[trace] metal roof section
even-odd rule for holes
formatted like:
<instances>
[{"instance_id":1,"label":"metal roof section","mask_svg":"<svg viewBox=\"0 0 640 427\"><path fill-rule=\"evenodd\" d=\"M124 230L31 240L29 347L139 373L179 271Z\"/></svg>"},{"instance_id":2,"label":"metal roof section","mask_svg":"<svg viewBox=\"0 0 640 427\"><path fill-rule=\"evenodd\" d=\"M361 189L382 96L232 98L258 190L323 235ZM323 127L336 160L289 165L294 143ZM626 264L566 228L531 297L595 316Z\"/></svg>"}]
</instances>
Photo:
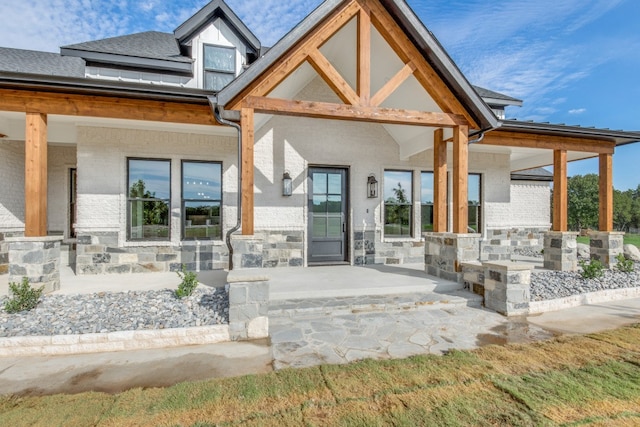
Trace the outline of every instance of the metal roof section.
<instances>
[{"instance_id":1,"label":"metal roof section","mask_svg":"<svg viewBox=\"0 0 640 427\"><path fill-rule=\"evenodd\" d=\"M461 99L463 105L467 107L471 115L483 129L490 129L496 127L498 122L490 108L481 98L462 74L434 37L426 28L404 1L400 0L381 0L381 4L388 10L393 18L408 35L425 58L442 78L455 95ZM235 97L297 43L302 38L326 19L344 0L327 0L321 4L250 67L236 79L224 88L218 95L218 103L223 106Z\"/></svg>"},{"instance_id":2,"label":"metal roof section","mask_svg":"<svg viewBox=\"0 0 640 427\"><path fill-rule=\"evenodd\" d=\"M507 95L484 88L478 86L472 85L472 86L480 96L488 105L505 106L523 106L523 101L519 99L511 97Z\"/></svg>"},{"instance_id":3,"label":"metal roof section","mask_svg":"<svg viewBox=\"0 0 640 427\"><path fill-rule=\"evenodd\" d=\"M572 126L561 124L541 123L530 121L508 120L500 121L499 130L525 132L538 134L551 135L573 137L586 137L594 139L600 139L604 141L614 142L618 146L624 145L637 142L640 142L640 132L636 131L627 131L619 130L601 129L590 127Z\"/></svg>"},{"instance_id":4,"label":"metal roof section","mask_svg":"<svg viewBox=\"0 0 640 427\"><path fill-rule=\"evenodd\" d=\"M511 174L511 180L518 181L534 181L553 182L553 173L543 168L534 168L513 172Z\"/></svg>"},{"instance_id":5,"label":"metal roof section","mask_svg":"<svg viewBox=\"0 0 640 427\"><path fill-rule=\"evenodd\" d=\"M82 77L68 76L56 76L36 74L0 72L0 87L4 88L36 90L46 90L51 92L84 94L106 96L114 96L137 99L145 99L203 104L209 103L207 97L212 92L199 89L156 85L151 85L144 83L134 83L115 81L92 79L84 78L84 72Z\"/></svg>"},{"instance_id":6,"label":"metal roof section","mask_svg":"<svg viewBox=\"0 0 640 427\"><path fill-rule=\"evenodd\" d=\"M258 39L244 23L223 0L213 0L177 28L174 32L174 36L181 44L187 41L204 26L218 17L223 17L230 23L232 27L253 49L256 54L260 54L261 44Z\"/></svg>"},{"instance_id":7,"label":"metal roof section","mask_svg":"<svg viewBox=\"0 0 640 427\"><path fill-rule=\"evenodd\" d=\"M56 53L44 52L0 47L0 72L37 74L55 76L85 77L85 62L82 58L72 57L63 57Z\"/></svg>"}]
</instances>

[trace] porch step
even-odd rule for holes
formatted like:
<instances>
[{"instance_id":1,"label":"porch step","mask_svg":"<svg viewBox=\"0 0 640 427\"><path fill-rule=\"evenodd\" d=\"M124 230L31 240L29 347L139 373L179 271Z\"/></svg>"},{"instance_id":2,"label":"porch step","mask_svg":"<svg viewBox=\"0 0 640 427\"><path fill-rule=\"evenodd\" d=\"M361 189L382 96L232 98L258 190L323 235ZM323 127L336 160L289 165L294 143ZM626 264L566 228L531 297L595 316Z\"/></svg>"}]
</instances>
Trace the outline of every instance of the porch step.
<instances>
[{"instance_id":1,"label":"porch step","mask_svg":"<svg viewBox=\"0 0 640 427\"><path fill-rule=\"evenodd\" d=\"M384 295L299 299L270 301L269 316L292 316L325 314L330 315L339 315L378 312L394 312L424 309L439 309L464 306L479 308L483 303L483 297L465 290L458 290L444 293L421 293L394 295Z\"/></svg>"}]
</instances>

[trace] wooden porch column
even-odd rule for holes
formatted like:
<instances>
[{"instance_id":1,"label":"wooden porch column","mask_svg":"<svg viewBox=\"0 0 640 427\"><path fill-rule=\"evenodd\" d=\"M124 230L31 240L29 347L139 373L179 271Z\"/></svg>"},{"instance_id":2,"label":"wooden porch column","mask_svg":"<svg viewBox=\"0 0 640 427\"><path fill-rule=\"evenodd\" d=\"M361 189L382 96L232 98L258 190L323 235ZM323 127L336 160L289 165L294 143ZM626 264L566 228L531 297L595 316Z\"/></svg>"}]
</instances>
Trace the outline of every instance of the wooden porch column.
<instances>
[{"instance_id":1,"label":"wooden porch column","mask_svg":"<svg viewBox=\"0 0 640 427\"><path fill-rule=\"evenodd\" d=\"M453 232L459 234L467 233L468 225L468 126L458 126L454 128L453 139Z\"/></svg>"},{"instance_id":2,"label":"wooden porch column","mask_svg":"<svg viewBox=\"0 0 640 427\"><path fill-rule=\"evenodd\" d=\"M613 231L613 195L612 154L600 154L599 157L599 231Z\"/></svg>"},{"instance_id":3,"label":"wooden porch column","mask_svg":"<svg viewBox=\"0 0 640 427\"><path fill-rule=\"evenodd\" d=\"M567 171L567 150L554 150L554 176L553 181L554 185L553 192L553 231L567 231L568 215L568 202Z\"/></svg>"},{"instance_id":4,"label":"wooden porch column","mask_svg":"<svg viewBox=\"0 0 640 427\"><path fill-rule=\"evenodd\" d=\"M25 237L38 237L47 236L47 114L27 112L26 117L25 162Z\"/></svg>"},{"instance_id":5,"label":"wooden porch column","mask_svg":"<svg viewBox=\"0 0 640 427\"><path fill-rule=\"evenodd\" d=\"M242 141L242 164L240 166L242 177L242 188L238 190L242 192L242 216L241 221L242 231L242 235L254 235L254 110L249 108L241 108L241 115Z\"/></svg>"},{"instance_id":6,"label":"wooden porch column","mask_svg":"<svg viewBox=\"0 0 640 427\"><path fill-rule=\"evenodd\" d=\"M447 232L447 227L446 207L447 203L446 197L447 191L447 165L446 161L447 153L447 145L444 141L443 133L443 129L439 128L434 131L434 146L433 150L434 154L433 168L434 172L434 188L433 201L434 205L433 232Z\"/></svg>"}]
</instances>

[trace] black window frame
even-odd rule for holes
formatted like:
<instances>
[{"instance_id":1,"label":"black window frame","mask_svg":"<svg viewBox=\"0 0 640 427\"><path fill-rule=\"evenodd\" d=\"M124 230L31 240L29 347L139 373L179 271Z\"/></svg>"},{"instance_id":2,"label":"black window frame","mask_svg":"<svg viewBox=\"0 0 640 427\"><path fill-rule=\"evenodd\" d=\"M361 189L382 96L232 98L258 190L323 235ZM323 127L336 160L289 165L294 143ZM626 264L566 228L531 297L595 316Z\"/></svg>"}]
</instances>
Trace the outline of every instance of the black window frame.
<instances>
[{"instance_id":1,"label":"black window frame","mask_svg":"<svg viewBox=\"0 0 640 427\"><path fill-rule=\"evenodd\" d=\"M214 44L203 44L202 54L203 78L203 82L202 86L204 90L220 91L225 86L218 88L208 88L206 83L207 81L207 74L219 74L228 75L232 76L232 81L235 77L237 72L237 51L235 47L225 46ZM206 54L207 48L225 49L233 51L233 71L214 68L208 68L206 65Z\"/></svg>"},{"instance_id":2,"label":"black window frame","mask_svg":"<svg viewBox=\"0 0 640 427\"><path fill-rule=\"evenodd\" d=\"M385 169L383 172L383 187L382 191L383 195L383 222L384 238L413 238L415 225L414 210L414 170L398 169ZM410 180L411 186L409 193L411 202L402 204L396 203L387 203L384 187L387 179L386 172L398 172L407 173L411 176ZM408 226L409 232L408 234L391 234L387 233L387 206L407 206L409 210ZM402 230L402 224L400 224L400 230Z\"/></svg>"},{"instance_id":3,"label":"black window frame","mask_svg":"<svg viewBox=\"0 0 640 427\"><path fill-rule=\"evenodd\" d=\"M181 239L184 241L207 240L222 240L223 234L223 187L223 180L224 170L222 161L208 160L198 160L182 159L181 162L180 181L181 195ZM192 163L215 164L220 165L220 199L188 199L184 198L184 167L185 163ZM189 237L186 236L186 223L187 219L186 208L186 202L219 202L219 217L220 236Z\"/></svg>"},{"instance_id":4,"label":"black window frame","mask_svg":"<svg viewBox=\"0 0 640 427\"><path fill-rule=\"evenodd\" d=\"M143 242L148 241L171 242L171 203L172 191L171 187L172 173L172 164L171 159L165 158L135 157L127 157L126 159L127 167L126 192L127 198L126 217L126 237L128 242ZM167 199L157 197L153 198L133 198L129 195L131 194L130 181L131 176L130 171L130 161L144 161L167 162L169 167L168 184L169 195ZM131 236L132 222L132 202L136 201L149 202L164 202L167 207L167 237L149 238L145 238L143 232L143 237L139 238L134 238Z\"/></svg>"},{"instance_id":5,"label":"black window frame","mask_svg":"<svg viewBox=\"0 0 640 427\"><path fill-rule=\"evenodd\" d=\"M483 204L483 173L477 173L469 172L468 175L469 177L473 175L478 177L478 196L479 200L477 205L470 205L469 195L467 198L468 206L467 228L470 233L471 231L470 223L471 217L471 212L472 208L477 208L476 219L476 225L478 229L474 231L475 233L482 234L483 225L482 222L483 216L482 218L483 210L482 208Z\"/></svg>"},{"instance_id":6,"label":"black window frame","mask_svg":"<svg viewBox=\"0 0 640 427\"><path fill-rule=\"evenodd\" d=\"M423 190L422 184L423 180L422 178L424 174L431 174L432 178L432 183L434 178L434 171L422 170L420 172L420 233L433 231L434 202L433 200L429 203L425 203L422 199L422 188ZM423 206L431 206L430 219L431 230L425 230L424 228L423 219L425 215ZM433 193L434 188L432 184L431 189Z\"/></svg>"}]
</instances>

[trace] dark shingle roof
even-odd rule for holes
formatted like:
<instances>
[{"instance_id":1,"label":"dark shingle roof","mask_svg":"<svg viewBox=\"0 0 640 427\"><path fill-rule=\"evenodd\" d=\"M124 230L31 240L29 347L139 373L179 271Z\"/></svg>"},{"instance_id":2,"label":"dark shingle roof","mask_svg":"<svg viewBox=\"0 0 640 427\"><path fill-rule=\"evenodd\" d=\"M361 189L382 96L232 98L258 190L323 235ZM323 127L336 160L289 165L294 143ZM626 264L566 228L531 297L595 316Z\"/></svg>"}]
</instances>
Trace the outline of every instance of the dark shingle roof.
<instances>
[{"instance_id":1,"label":"dark shingle roof","mask_svg":"<svg viewBox=\"0 0 640 427\"><path fill-rule=\"evenodd\" d=\"M514 180L544 181L549 182L553 181L553 173L543 168L532 168L534 169L529 169L517 171L511 173L511 179Z\"/></svg>"},{"instance_id":2,"label":"dark shingle roof","mask_svg":"<svg viewBox=\"0 0 640 427\"><path fill-rule=\"evenodd\" d=\"M493 91L488 89L473 85L473 87L479 95L483 98L489 98L499 100L516 103L521 104L522 100L517 99L498 92Z\"/></svg>"},{"instance_id":3,"label":"dark shingle roof","mask_svg":"<svg viewBox=\"0 0 640 427\"><path fill-rule=\"evenodd\" d=\"M65 57L55 53L34 51L0 47L0 71L5 72L10 72L75 77L85 77L85 61L81 58L69 57Z\"/></svg>"},{"instance_id":4,"label":"dark shingle roof","mask_svg":"<svg viewBox=\"0 0 640 427\"><path fill-rule=\"evenodd\" d=\"M187 57L181 55L178 43L174 35L175 34L151 31L109 38L94 41L90 41L61 47L63 54L68 50L120 55L125 56L180 62L192 62L191 58Z\"/></svg>"}]
</instances>

